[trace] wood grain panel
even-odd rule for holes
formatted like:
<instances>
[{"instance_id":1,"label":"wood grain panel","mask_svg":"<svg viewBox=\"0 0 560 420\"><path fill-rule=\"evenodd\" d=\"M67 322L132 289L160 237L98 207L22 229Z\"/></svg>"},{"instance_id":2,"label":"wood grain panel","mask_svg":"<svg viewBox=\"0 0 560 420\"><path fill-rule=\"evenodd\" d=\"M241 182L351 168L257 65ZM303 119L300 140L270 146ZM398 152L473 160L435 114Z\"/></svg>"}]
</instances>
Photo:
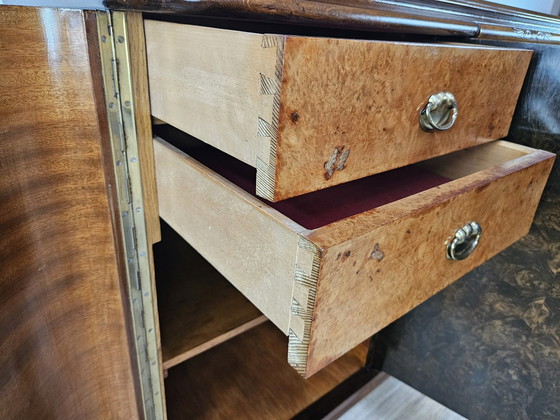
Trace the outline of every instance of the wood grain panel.
<instances>
[{"instance_id":1,"label":"wood grain panel","mask_svg":"<svg viewBox=\"0 0 560 420\"><path fill-rule=\"evenodd\" d=\"M296 3L292 1L264 0L195 0L191 1L175 0L105 0L105 4L117 9L129 9L163 13L171 13L219 17L234 17L252 21L273 22L308 26L304 31L312 27L347 29L377 33L428 35L443 37L479 38L498 35L497 40L509 31L513 40L537 42L558 42L560 31L559 21L557 17L479 0L445 0L434 2L427 2L423 0L406 0L397 2L392 0L349 0L336 2L332 0L301 0Z\"/></svg>"},{"instance_id":2,"label":"wood grain panel","mask_svg":"<svg viewBox=\"0 0 560 420\"><path fill-rule=\"evenodd\" d=\"M226 40L223 32L210 28L182 25L173 23L145 20L151 106L151 111L154 116L220 149L259 170L264 188L270 184L269 195L273 190L278 109L279 80L282 68L277 69L277 63L281 58L284 38L230 31Z\"/></svg>"},{"instance_id":3,"label":"wood grain panel","mask_svg":"<svg viewBox=\"0 0 560 420\"><path fill-rule=\"evenodd\" d=\"M543 150L526 155L371 211L330 225L311 233L308 238L323 250L321 256L321 268L317 279L316 300L310 334L307 367L308 375L325 366L346 350L381 329L455 280L525 235L528 231L554 160L554 155ZM462 261L447 260L445 256L446 243L452 238L456 229L473 220L482 225L483 235L478 247L470 257Z\"/></svg>"},{"instance_id":4,"label":"wood grain panel","mask_svg":"<svg viewBox=\"0 0 560 420\"><path fill-rule=\"evenodd\" d=\"M328 0L318 1L301 0L296 3L292 1L264 0L198 0L186 2L182 0L105 0L105 4L112 8L168 13L172 12L205 16L230 17L234 16L242 18L314 26L318 26L404 34L416 34L458 37L474 37L478 32L478 26L469 21L463 22L442 13L428 13L424 10L424 16L405 9L392 11L386 10L376 2L375 7L371 2L347 1L340 5Z\"/></svg>"},{"instance_id":5,"label":"wood grain panel","mask_svg":"<svg viewBox=\"0 0 560 420\"><path fill-rule=\"evenodd\" d=\"M275 200L309 192L452 152L506 136L532 52L490 48L476 49L463 45L411 44L298 37L286 37L276 167ZM419 127L418 118L430 95L444 91L453 92L458 104L459 115L452 129L440 132L425 132ZM335 158L334 171L325 171L331 156Z\"/></svg>"},{"instance_id":6,"label":"wood grain panel","mask_svg":"<svg viewBox=\"0 0 560 420\"><path fill-rule=\"evenodd\" d=\"M2 155L0 159L0 229L2 236L0 255L3 267L0 277L0 330L5 333L0 345L0 417L7 419L38 418L137 418L138 414L112 228L89 61L83 15L81 11L0 7L0 87L2 94L0 101Z\"/></svg>"},{"instance_id":7,"label":"wood grain panel","mask_svg":"<svg viewBox=\"0 0 560 420\"><path fill-rule=\"evenodd\" d=\"M168 412L170 418L230 419L289 419L363 367L367 346L359 346L310 379L306 380L300 377L286 362L286 338L271 323L266 323L243 334L170 370L166 383L168 398Z\"/></svg>"},{"instance_id":8,"label":"wood grain panel","mask_svg":"<svg viewBox=\"0 0 560 420\"><path fill-rule=\"evenodd\" d=\"M154 247L162 339L163 369L168 369L209 349L267 320L261 313L186 242L164 222L162 226L162 242Z\"/></svg>"}]
</instances>

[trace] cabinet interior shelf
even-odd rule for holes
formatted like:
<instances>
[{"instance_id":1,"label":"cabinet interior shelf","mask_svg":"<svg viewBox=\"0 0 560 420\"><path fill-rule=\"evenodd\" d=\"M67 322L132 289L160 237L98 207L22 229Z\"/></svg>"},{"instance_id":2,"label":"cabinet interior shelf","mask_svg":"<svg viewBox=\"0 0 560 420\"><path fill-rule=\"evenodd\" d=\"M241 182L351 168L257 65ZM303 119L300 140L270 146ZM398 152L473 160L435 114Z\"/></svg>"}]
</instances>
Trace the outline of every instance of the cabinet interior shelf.
<instances>
[{"instance_id":1,"label":"cabinet interior shelf","mask_svg":"<svg viewBox=\"0 0 560 420\"><path fill-rule=\"evenodd\" d=\"M361 344L308 379L301 377L287 362L287 338L271 322L266 322L169 370L165 383L168 413L169 418L207 418L282 419L291 418L322 397L342 382L363 368L368 346Z\"/></svg>"},{"instance_id":2,"label":"cabinet interior shelf","mask_svg":"<svg viewBox=\"0 0 560 420\"><path fill-rule=\"evenodd\" d=\"M166 370L268 320L199 254L166 224L162 221L162 242L154 246L158 299L158 306L161 329L163 368Z\"/></svg>"}]
</instances>

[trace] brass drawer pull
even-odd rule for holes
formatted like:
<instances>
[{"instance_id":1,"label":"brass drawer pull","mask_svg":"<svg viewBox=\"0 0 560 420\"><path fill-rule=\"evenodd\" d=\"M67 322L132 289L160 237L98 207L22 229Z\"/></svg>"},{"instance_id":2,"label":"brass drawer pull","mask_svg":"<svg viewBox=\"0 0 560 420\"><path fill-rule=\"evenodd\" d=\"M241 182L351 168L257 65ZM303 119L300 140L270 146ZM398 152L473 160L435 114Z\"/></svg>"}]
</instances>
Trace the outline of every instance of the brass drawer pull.
<instances>
[{"instance_id":1,"label":"brass drawer pull","mask_svg":"<svg viewBox=\"0 0 560 420\"><path fill-rule=\"evenodd\" d=\"M458 106L453 94L449 92L441 92L429 96L427 105L421 110L419 121L423 130L428 131L442 131L447 130L453 126L457 118L458 112Z\"/></svg>"},{"instance_id":2,"label":"brass drawer pull","mask_svg":"<svg viewBox=\"0 0 560 420\"><path fill-rule=\"evenodd\" d=\"M482 233L482 229L478 223L474 221L472 221L456 231L453 240L448 245L446 254L448 259L453 260L462 260L466 258L474 251L478 244Z\"/></svg>"}]
</instances>

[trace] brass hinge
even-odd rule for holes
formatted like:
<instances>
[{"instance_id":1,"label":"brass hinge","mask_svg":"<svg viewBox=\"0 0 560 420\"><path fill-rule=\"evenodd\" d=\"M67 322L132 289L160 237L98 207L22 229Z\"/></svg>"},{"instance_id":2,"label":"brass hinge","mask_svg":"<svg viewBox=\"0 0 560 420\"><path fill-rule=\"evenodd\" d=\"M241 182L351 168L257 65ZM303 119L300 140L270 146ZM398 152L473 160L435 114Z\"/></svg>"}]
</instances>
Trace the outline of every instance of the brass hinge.
<instances>
[{"instance_id":1,"label":"brass hinge","mask_svg":"<svg viewBox=\"0 0 560 420\"><path fill-rule=\"evenodd\" d=\"M122 225L122 238L125 245L126 269L136 352L144 410L144 418L149 419L164 419L165 415L160 362L159 355L154 301L149 254L149 244L147 234L138 147L130 64L130 55L126 16L125 12L101 12L97 13L97 25L110 136L118 202Z\"/></svg>"}]
</instances>

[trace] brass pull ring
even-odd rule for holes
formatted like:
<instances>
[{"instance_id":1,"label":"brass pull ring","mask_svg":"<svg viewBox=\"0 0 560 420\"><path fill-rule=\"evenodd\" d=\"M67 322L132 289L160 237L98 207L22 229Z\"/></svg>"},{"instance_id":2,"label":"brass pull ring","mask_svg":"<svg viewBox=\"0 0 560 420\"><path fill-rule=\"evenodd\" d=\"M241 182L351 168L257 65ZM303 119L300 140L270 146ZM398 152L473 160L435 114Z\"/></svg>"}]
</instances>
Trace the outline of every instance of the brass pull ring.
<instances>
[{"instance_id":1,"label":"brass pull ring","mask_svg":"<svg viewBox=\"0 0 560 420\"><path fill-rule=\"evenodd\" d=\"M449 92L440 92L429 96L427 105L421 110L419 121L423 130L428 131L442 131L447 130L453 126L458 116L458 106L453 94Z\"/></svg>"},{"instance_id":2,"label":"brass pull ring","mask_svg":"<svg viewBox=\"0 0 560 420\"><path fill-rule=\"evenodd\" d=\"M482 229L478 223L474 221L472 221L456 231L454 237L447 247L446 255L449 260L462 260L468 257L474 251L478 244L482 233Z\"/></svg>"}]
</instances>

